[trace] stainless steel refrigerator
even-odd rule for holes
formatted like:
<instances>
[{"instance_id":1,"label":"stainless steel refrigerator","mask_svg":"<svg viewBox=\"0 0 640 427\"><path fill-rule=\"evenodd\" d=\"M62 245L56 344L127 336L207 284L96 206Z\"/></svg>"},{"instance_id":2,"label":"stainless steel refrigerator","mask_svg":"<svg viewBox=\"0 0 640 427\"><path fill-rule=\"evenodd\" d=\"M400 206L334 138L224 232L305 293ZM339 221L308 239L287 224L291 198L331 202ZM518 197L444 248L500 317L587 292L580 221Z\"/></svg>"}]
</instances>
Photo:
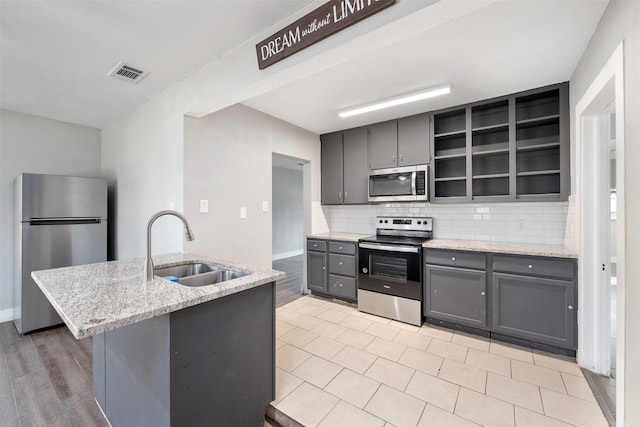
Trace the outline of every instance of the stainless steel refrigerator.
<instances>
[{"instance_id":1,"label":"stainless steel refrigerator","mask_svg":"<svg viewBox=\"0 0 640 427\"><path fill-rule=\"evenodd\" d=\"M31 277L31 271L107 261L107 183L104 179L23 173L15 180L16 210L16 267L14 273L14 322L19 333L23 334L28 332L62 323L61 319Z\"/></svg>"}]
</instances>

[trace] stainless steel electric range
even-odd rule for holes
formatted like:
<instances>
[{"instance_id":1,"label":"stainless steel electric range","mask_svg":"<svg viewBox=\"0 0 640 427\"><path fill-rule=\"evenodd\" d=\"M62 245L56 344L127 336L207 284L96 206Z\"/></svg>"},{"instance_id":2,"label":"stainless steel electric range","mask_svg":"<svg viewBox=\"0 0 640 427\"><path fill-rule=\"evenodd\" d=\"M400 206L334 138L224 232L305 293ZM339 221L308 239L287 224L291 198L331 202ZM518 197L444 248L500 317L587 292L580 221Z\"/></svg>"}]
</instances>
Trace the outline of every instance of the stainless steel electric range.
<instances>
[{"instance_id":1,"label":"stainless steel electric range","mask_svg":"<svg viewBox=\"0 0 640 427\"><path fill-rule=\"evenodd\" d=\"M359 240L358 310L419 326L422 322L423 315L422 301L423 297L422 280L422 244L433 237L433 218L415 217L376 217L376 235Z\"/></svg>"}]
</instances>

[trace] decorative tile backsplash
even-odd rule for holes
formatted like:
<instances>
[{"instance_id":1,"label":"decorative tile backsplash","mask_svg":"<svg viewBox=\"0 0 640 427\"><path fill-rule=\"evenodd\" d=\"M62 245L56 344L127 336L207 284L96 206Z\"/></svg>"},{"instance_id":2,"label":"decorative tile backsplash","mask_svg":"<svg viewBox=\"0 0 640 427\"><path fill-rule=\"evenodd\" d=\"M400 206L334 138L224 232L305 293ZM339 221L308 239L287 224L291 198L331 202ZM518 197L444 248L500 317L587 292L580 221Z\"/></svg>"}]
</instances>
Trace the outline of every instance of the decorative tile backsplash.
<instances>
[{"instance_id":1,"label":"decorative tile backsplash","mask_svg":"<svg viewBox=\"0 0 640 427\"><path fill-rule=\"evenodd\" d=\"M457 239L525 243L564 245L568 208L568 202L542 203L475 204L438 205L423 203L392 203L377 205L347 206L321 206L328 226L331 232L345 232L369 234L375 234L375 216L422 216L434 218L434 238L445 239Z\"/></svg>"}]
</instances>

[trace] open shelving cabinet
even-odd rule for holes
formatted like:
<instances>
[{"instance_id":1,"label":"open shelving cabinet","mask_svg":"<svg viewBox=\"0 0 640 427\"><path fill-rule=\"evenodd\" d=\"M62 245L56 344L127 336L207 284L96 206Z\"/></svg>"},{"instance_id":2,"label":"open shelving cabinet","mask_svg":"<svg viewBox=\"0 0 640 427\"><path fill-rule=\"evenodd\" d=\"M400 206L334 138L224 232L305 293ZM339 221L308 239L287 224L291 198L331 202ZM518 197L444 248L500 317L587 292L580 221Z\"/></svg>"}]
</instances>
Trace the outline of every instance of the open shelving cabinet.
<instances>
[{"instance_id":1,"label":"open shelving cabinet","mask_svg":"<svg viewBox=\"0 0 640 427\"><path fill-rule=\"evenodd\" d=\"M431 191L433 202L491 201L546 200L566 200L569 192L569 131L568 82L490 100L452 108L433 113L431 122L433 142L432 186Z\"/></svg>"}]
</instances>

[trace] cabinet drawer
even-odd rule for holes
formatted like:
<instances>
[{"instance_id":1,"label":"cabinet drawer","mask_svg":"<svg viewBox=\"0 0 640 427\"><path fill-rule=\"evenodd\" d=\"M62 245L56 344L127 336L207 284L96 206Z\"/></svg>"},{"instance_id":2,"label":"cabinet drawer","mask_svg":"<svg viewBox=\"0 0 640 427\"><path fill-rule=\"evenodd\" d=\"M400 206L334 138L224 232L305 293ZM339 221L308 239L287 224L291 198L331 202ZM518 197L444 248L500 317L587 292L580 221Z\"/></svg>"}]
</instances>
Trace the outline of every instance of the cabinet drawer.
<instances>
[{"instance_id":1,"label":"cabinet drawer","mask_svg":"<svg viewBox=\"0 0 640 427\"><path fill-rule=\"evenodd\" d=\"M326 249L326 241L320 240L307 239L307 250L312 251L320 251L324 252Z\"/></svg>"},{"instance_id":2,"label":"cabinet drawer","mask_svg":"<svg viewBox=\"0 0 640 427\"><path fill-rule=\"evenodd\" d=\"M438 250L429 249L425 251L425 264L432 264L456 267L477 269L482 270L486 269L486 255L483 253L472 253L456 251Z\"/></svg>"},{"instance_id":3,"label":"cabinet drawer","mask_svg":"<svg viewBox=\"0 0 640 427\"><path fill-rule=\"evenodd\" d=\"M355 243L342 242L330 241L329 244L329 252L339 254L355 255Z\"/></svg>"},{"instance_id":4,"label":"cabinet drawer","mask_svg":"<svg viewBox=\"0 0 640 427\"><path fill-rule=\"evenodd\" d=\"M355 256L344 255L330 254L329 261L329 273L336 274L354 277L356 272L355 261Z\"/></svg>"},{"instance_id":5,"label":"cabinet drawer","mask_svg":"<svg viewBox=\"0 0 640 427\"><path fill-rule=\"evenodd\" d=\"M356 299L356 282L355 278L342 276L338 275L330 274L329 277L329 293L333 295L339 296L351 299Z\"/></svg>"},{"instance_id":6,"label":"cabinet drawer","mask_svg":"<svg viewBox=\"0 0 640 427\"><path fill-rule=\"evenodd\" d=\"M503 255L494 255L493 262L493 270L497 272L501 272L561 278L572 280L574 279L574 269L575 261L568 259L549 258Z\"/></svg>"}]
</instances>

